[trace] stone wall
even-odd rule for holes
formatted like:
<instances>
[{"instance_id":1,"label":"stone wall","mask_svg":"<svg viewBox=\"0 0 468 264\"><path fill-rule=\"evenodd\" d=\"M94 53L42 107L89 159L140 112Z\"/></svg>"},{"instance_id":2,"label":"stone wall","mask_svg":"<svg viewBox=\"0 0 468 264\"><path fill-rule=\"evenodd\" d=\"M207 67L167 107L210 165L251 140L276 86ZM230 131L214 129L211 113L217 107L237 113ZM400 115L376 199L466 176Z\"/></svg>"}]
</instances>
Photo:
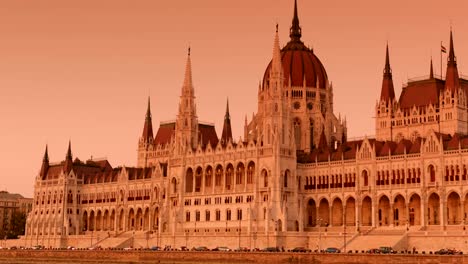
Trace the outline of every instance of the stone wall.
<instances>
[{"instance_id":1,"label":"stone wall","mask_svg":"<svg viewBox=\"0 0 468 264\"><path fill-rule=\"evenodd\" d=\"M179 263L268 263L272 264L289 263L305 263L309 264L318 263L379 263L394 264L417 263L423 264L444 263L468 263L468 256L461 256L407 255L377 255L354 254L350 255L340 254L316 254L294 253L246 253L224 252L177 252L171 251L167 252L133 251L65 251L43 250L38 251L30 250L0 250L0 263L11 263L12 258L21 263L36 263L45 261L53 263L126 263L130 262L145 263L165 263L177 261Z\"/></svg>"}]
</instances>

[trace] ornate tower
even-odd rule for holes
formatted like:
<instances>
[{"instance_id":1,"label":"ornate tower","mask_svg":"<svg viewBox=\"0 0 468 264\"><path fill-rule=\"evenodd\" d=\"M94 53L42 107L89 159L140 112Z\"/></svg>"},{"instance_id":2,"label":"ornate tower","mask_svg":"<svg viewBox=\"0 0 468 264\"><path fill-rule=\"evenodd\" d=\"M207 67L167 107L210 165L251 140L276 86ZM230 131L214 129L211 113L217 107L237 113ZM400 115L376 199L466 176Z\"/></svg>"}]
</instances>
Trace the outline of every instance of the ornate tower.
<instances>
[{"instance_id":1,"label":"ornate tower","mask_svg":"<svg viewBox=\"0 0 468 264\"><path fill-rule=\"evenodd\" d=\"M148 164L148 159L149 153L152 149L154 138L153 136L152 119L150 101L150 97L148 97L148 101L147 108L143 130L142 135L139 140L138 147L137 166L140 167L146 167L150 164Z\"/></svg>"},{"instance_id":2,"label":"ornate tower","mask_svg":"<svg viewBox=\"0 0 468 264\"><path fill-rule=\"evenodd\" d=\"M185 72L184 82L182 88L179 105L179 109L176 121L176 127L175 125L176 135L176 148L179 153L184 152L188 148L195 148L198 144L198 120L196 112L194 89L192 81L192 74L190 52L190 47L188 53Z\"/></svg>"},{"instance_id":3,"label":"ornate tower","mask_svg":"<svg viewBox=\"0 0 468 264\"><path fill-rule=\"evenodd\" d=\"M43 181L47 175L47 174L49 167L48 147L46 144L45 152L43 158L42 164L40 172L40 176Z\"/></svg>"},{"instance_id":4,"label":"ornate tower","mask_svg":"<svg viewBox=\"0 0 468 264\"><path fill-rule=\"evenodd\" d=\"M458 133L467 134L468 132L467 121L468 123L467 112L466 92L461 87L454 47L452 30L450 32L450 47L447 65L445 85L444 89L440 95L440 132L451 134Z\"/></svg>"},{"instance_id":5,"label":"ornate tower","mask_svg":"<svg viewBox=\"0 0 468 264\"><path fill-rule=\"evenodd\" d=\"M392 71L390 65L389 52L388 43L386 49L386 54L385 65L383 73L383 78L380 98L376 106L376 136L377 140L392 140L392 118L395 105L395 95L393 82L392 75Z\"/></svg>"},{"instance_id":6,"label":"ornate tower","mask_svg":"<svg viewBox=\"0 0 468 264\"><path fill-rule=\"evenodd\" d=\"M221 144L226 145L230 140L232 143L233 138L232 137L232 133L230 117L229 108L229 101L227 101L226 107L226 111L224 119L223 128L221 138Z\"/></svg>"}]
</instances>

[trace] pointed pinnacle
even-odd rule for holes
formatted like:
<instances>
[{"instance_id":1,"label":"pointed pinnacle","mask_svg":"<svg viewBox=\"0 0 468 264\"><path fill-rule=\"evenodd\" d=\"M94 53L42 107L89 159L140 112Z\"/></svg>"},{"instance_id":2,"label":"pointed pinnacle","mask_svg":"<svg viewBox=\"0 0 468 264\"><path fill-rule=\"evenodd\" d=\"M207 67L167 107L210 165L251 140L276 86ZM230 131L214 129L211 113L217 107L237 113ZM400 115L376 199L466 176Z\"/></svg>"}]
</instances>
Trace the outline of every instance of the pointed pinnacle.
<instances>
[{"instance_id":1,"label":"pointed pinnacle","mask_svg":"<svg viewBox=\"0 0 468 264\"><path fill-rule=\"evenodd\" d=\"M432 58L431 56L430 65L430 74L429 78L432 79L434 78L433 69L433 65Z\"/></svg>"},{"instance_id":2,"label":"pointed pinnacle","mask_svg":"<svg viewBox=\"0 0 468 264\"><path fill-rule=\"evenodd\" d=\"M49 161L48 152L48 145L46 144L45 152L44 155L43 160L44 162L48 162Z\"/></svg>"},{"instance_id":3,"label":"pointed pinnacle","mask_svg":"<svg viewBox=\"0 0 468 264\"><path fill-rule=\"evenodd\" d=\"M71 144L71 140L69 140L69 143L67 152L66 159L68 159L72 160Z\"/></svg>"},{"instance_id":4,"label":"pointed pinnacle","mask_svg":"<svg viewBox=\"0 0 468 264\"><path fill-rule=\"evenodd\" d=\"M385 73L390 73L391 71L390 66L389 51L388 43L387 42L386 49L386 54L385 69Z\"/></svg>"},{"instance_id":5,"label":"pointed pinnacle","mask_svg":"<svg viewBox=\"0 0 468 264\"><path fill-rule=\"evenodd\" d=\"M449 64L453 64L456 63L455 60L455 54L453 40L452 28L450 31L450 42L449 59Z\"/></svg>"},{"instance_id":6,"label":"pointed pinnacle","mask_svg":"<svg viewBox=\"0 0 468 264\"><path fill-rule=\"evenodd\" d=\"M148 102L147 106L146 119L147 120L151 119L152 115L151 117L151 112L150 108L151 110L150 102L150 98L148 95Z\"/></svg>"},{"instance_id":7,"label":"pointed pinnacle","mask_svg":"<svg viewBox=\"0 0 468 264\"><path fill-rule=\"evenodd\" d=\"M298 14L297 9L297 0L295 0L294 3L294 14L292 22L292 24L290 32L290 36L291 40L293 40L300 41L301 35L301 30L299 22Z\"/></svg>"},{"instance_id":8,"label":"pointed pinnacle","mask_svg":"<svg viewBox=\"0 0 468 264\"><path fill-rule=\"evenodd\" d=\"M226 108L225 119L229 119L230 118L229 107L229 99L227 98Z\"/></svg>"}]
</instances>

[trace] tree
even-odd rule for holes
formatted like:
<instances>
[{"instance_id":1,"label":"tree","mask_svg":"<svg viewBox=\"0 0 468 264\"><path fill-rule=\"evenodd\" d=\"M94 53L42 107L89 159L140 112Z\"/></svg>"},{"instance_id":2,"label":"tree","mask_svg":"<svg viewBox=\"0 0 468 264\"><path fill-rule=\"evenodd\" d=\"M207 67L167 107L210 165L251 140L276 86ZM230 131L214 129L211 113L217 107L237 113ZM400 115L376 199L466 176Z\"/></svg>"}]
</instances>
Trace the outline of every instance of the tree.
<instances>
[{"instance_id":1,"label":"tree","mask_svg":"<svg viewBox=\"0 0 468 264\"><path fill-rule=\"evenodd\" d=\"M15 239L19 237L17 236L23 235L25 234L26 218L26 214L22 212L14 212L12 215L10 224L10 228L7 232L7 238L10 239Z\"/></svg>"}]
</instances>

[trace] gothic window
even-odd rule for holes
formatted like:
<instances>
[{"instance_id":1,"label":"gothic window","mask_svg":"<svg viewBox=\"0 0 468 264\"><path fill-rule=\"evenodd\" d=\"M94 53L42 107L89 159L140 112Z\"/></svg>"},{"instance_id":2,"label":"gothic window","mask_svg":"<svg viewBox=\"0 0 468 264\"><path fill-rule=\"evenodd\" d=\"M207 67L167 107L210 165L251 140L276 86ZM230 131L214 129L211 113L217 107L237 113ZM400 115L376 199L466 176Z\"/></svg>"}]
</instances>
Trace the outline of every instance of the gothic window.
<instances>
[{"instance_id":1,"label":"gothic window","mask_svg":"<svg viewBox=\"0 0 468 264\"><path fill-rule=\"evenodd\" d=\"M206 171L205 180L205 187L211 187L212 181L212 168L213 167L209 166Z\"/></svg>"},{"instance_id":2,"label":"gothic window","mask_svg":"<svg viewBox=\"0 0 468 264\"><path fill-rule=\"evenodd\" d=\"M195 182L195 192L199 192L201 191L202 173L202 168L200 167L198 167L196 171Z\"/></svg>"},{"instance_id":3,"label":"gothic window","mask_svg":"<svg viewBox=\"0 0 468 264\"><path fill-rule=\"evenodd\" d=\"M368 181L369 179L367 170L364 170L362 173L363 182L363 186L368 186Z\"/></svg>"},{"instance_id":4,"label":"gothic window","mask_svg":"<svg viewBox=\"0 0 468 264\"><path fill-rule=\"evenodd\" d=\"M262 172L262 176L264 183L264 187L268 187L268 174L266 170L263 170Z\"/></svg>"},{"instance_id":5,"label":"gothic window","mask_svg":"<svg viewBox=\"0 0 468 264\"><path fill-rule=\"evenodd\" d=\"M216 221L220 221L221 219L221 213L219 209L217 209L215 214L216 216Z\"/></svg>"},{"instance_id":6,"label":"gothic window","mask_svg":"<svg viewBox=\"0 0 468 264\"><path fill-rule=\"evenodd\" d=\"M205 213L205 221L210 221L210 212L208 209Z\"/></svg>"},{"instance_id":7,"label":"gothic window","mask_svg":"<svg viewBox=\"0 0 468 264\"><path fill-rule=\"evenodd\" d=\"M193 191L193 172L191 168L190 167L187 171L185 180L186 192L189 193Z\"/></svg>"},{"instance_id":8,"label":"gothic window","mask_svg":"<svg viewBox=\"0 0 468 264\"><path fill-rule=\"evenodd\" d=\"M296 148L299 149L300 149L301 143L301 126L300 121L297 117L295 120L294 118L294 133L296 144Z\"/></svg>"},{"instance_id":9,"label":"gothic window","mask_svg":"<svg viewBox=\"0 0 468 264\"><path fill-rule=\"evenodd\" d=\"M229 209L227 209L226 214L226 220L229 220L227 221L231 220L231 210Z\"/></svg>"},{"instance_id":10,"label":"gothic window","mask_svg":"<svg viewBox=\"0 0 468 264\"><path fill-rule=\"evenodd\" d=\"M435 182L435 170L433 165L431 165L428 167L428 171L430 175L430 182Z\"/></svg>"},{"instance_id":11,"label":"gothic window","mask_svg":"<svg viewBox=\"0 0 468 264\"><path fill-rule=\"evenodd\" d=\"M253 177L255 170L255 164L252 162L250 162L247 169L247 184L252 184L253 182Z\"/></svg>"},{"instance_id":12,"label":"gothic window","mask_svg":"<svg viewBox=\"0 0 468 264\"><path fill-rule=\"evenodd\" d=\"M300 106L300 102L294 102L294 108L295 110L299 110L301 105Z\"/></svg>"},{"instance_id":13,"label":"gothic window","mask_svg":"<svg viewBox=\"0 0 468 264\"><path fill-rule=\"evenodd\" d=\"M243 184L243 180L245 172L244 166L243 163L239 163L238 167L237 165L236 176L236 184L240 184L239 185Z\"/></svg>"},{"instance_id":14,"label":"gothic window","mask_svg":"<svg viewBox=\"0 0 468 264\"><path fill-rule=\"evenodd\" d=\"M226 190L230 190L232 185L233 176L234 172L233 166L230 164L229 164L226 170L225 180L225 184Z\"/></svg>"},{"instance_id":15,"label":"gothic window","mask_svg":"<svg viewBox=\"0 0 468 264\"><path fill-rule=\"evenodd\" d=\"M215 177L215 186L221 186L222 184L222 180L223 170L221 166L219 166L216 168Z\"/></svg>"},{"instance_id":16,"label":"gothic window","mask_svg":"<svg viewBox=\"0 0 468 264\"><path fill-rule=\"evenodd\" d=\"M242 209L238 209L237 212L237 220L242 220Z\"/></svg>"},{"instance_id":17,"label":"gothic window","mask_svg":"<svg viewBox=\"0 0 468 264\"><path fill-rule=\"evenodd\" d=\"M309 102L307 105L307 108L310 110L314 109L313 108L313 104Z\"/></svg>"}]
</instances>

